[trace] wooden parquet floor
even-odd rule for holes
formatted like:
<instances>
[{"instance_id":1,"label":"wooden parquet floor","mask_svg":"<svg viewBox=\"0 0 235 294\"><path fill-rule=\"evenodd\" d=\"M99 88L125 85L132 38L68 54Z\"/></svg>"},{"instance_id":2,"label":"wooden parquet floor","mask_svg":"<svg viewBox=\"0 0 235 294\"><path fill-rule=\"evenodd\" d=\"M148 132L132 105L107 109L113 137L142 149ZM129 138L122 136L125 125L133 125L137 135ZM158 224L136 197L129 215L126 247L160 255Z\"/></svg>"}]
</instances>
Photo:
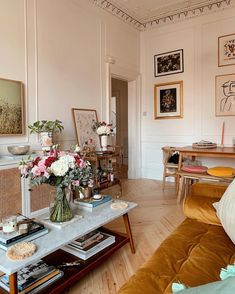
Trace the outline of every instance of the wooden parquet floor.
<instances>
[{"instance_id":1,"label":"wooden parquet floor","mask_svg":"<svg viewBox=\"0 0 235 294\"><path fill-rule=\"evenodd\" d=\"M165 191L162 191L162 182L160 181L142 179L140 180L123 180L123 199L138 203L138 207L130 212L129 216L136 248L136 253L132 255L128 244L118 251L100 266L82 279L67 291L68 294L115 294L118 290L135 272L139 267L143 265L146 260L150 258L153 253L164 239L183 221L184 217L180 205L176 205L176 198L174 186L170 184L167 184ZM123 221L121 218L112 223L107 227L118 231L125 232Z\"/></svg>"}]
</instances>

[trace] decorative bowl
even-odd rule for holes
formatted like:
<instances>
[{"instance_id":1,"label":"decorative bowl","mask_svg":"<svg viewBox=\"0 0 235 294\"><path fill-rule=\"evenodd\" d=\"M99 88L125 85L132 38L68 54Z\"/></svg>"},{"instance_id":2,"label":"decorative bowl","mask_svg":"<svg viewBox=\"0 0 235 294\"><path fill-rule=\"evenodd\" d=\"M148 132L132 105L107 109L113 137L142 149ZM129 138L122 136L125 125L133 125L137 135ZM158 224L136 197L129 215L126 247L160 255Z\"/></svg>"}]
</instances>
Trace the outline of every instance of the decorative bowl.
<instances>
[{"instance_id":1,"label":"decorative bowl","mask_svg":"<svg viewBox=\"0 0 235 294\"><path fill-rule=\"evenodd\" d=\"M27 154L28 150L29 152L30 146L28 145L11 145L13 146L8 146L7 148L9 153L11 153L13 155L23 155Z\"/></svg>"}]
</instances>

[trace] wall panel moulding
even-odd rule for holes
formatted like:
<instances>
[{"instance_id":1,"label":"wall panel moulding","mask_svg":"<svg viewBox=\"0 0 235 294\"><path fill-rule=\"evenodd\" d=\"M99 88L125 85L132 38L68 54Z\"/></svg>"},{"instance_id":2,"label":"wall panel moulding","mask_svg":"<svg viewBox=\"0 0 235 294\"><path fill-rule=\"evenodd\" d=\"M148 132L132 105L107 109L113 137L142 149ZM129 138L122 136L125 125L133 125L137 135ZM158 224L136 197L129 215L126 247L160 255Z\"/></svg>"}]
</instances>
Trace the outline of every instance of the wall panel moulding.
<instances>
[{"instance_id":1,"label":"wall panel moulding","mask_svg":"<svg viewBox=\"0 0 235 294\"><path fill-rule=\"evenodd\" d=\"M159 9L155 7L155 11L150 9L152 7L145 11L152 11L148 15L147 12L144 18L136 12L137 9L141 10L140 7L134 5L129 5L128 7L124 5L126 1L118 0L89 0L89 1L120 19L140 31L147 30L155 27L159 25L176 22L186 19L192 18L214 12L222 10L230 7L234 5L235 0L203 0L185 1L183 0L176 5L171 5L159 8Z\"/></svg>"}]
</instances>

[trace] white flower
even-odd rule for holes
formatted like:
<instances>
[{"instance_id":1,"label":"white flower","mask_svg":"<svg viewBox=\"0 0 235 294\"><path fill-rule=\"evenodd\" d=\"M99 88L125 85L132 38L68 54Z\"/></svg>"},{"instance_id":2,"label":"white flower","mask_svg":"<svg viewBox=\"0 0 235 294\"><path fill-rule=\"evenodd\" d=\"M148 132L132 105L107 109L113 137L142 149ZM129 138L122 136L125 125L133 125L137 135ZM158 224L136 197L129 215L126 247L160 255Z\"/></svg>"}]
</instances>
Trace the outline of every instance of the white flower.
<instances>
[{"instance_id":1,"label":"white flower","mask_svg":"<svg viewBox=\"0 0 235 294\"><path fill-rule=\"evenodd\" d=\"M52 173L56 176L64 176L68 170L69 169L68 165L67 165L63 162L62 162L59 160L58 160L53 163L52 164L50 169L51 173Z\"/></svg>"},{"instance_id":2,"label":"white flower","mask_svg":"<svg viewBox=\"0 0 235 294\"><path fill-rule=\"evenodd\" d=\"M100 135L109 135L111 132L110 126L109 128L107 125L103 125L97 128L97 134Z\"/></svg>"},{"instance_id":3,"label":"white flower","mask_svg":"<svg viewBox=\"0 0 235 294\"><path fill-rule=\"evenodd\" d=\"M69 168L73 169L75 166L75 160L73 156L69 155L66 155L61 157L56 161L52 163L51 168L51 173L52 173L56 176L64 176L67 172L69 169Z\"/></svg>"},{"instance_id":4,"label":"white flower","mask_svg":"<svg viewBox=\"0 0 235 294\"><path fill-rule=\"evenodd\" d=\"M61 157L60 157L58 161L62 161L61 162L68 165L68 167L73 169L75 166L75 158L73 156L69 155L65 155Z\"/></svg>"},{"instance_id":5,"label":"white flower","mask_svg":"<svg viewBox=\"0 0 235 294\"><path fill-rule=\"evenodd\" d=\"M74 152L77 153L78 153L82 150L81 149L79 145L76 145L75 148Z\"/></svg>"}]
</instances>

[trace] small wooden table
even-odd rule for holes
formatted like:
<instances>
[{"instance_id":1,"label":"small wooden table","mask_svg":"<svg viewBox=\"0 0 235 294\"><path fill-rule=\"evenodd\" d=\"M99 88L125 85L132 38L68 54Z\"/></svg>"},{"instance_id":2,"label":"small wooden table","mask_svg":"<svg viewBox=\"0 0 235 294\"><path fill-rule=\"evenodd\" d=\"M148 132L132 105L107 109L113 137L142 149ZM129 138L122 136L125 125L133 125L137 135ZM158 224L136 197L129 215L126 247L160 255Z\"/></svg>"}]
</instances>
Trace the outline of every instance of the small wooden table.
<instances>
[{"instance_id":1,"label":"small wooden table","mask_svg":"<svg viewBox=\"0 0 235 294\"><path fill-rule=\"evenodd\" d=\"M226 158L235 159L235 148L233 147L220 147L208 149L204 149L194 148L191 146L187 146L185 147L180 147L176 150L180 152L179 159L179 166L178 170L179 182L179 187L178 192L177 203L180 203L181 197L184 190L186 179L202 179L216 181L226 182L230 182L234 179L233 178L229 178L213 177L206 173L201 174L197 173L189 173L182 171L181 170L183 163L183 161L184 157L188 156L192 157L192 160L195 160L196 157L220 158Z\"/></svg>"}]
</instances>

